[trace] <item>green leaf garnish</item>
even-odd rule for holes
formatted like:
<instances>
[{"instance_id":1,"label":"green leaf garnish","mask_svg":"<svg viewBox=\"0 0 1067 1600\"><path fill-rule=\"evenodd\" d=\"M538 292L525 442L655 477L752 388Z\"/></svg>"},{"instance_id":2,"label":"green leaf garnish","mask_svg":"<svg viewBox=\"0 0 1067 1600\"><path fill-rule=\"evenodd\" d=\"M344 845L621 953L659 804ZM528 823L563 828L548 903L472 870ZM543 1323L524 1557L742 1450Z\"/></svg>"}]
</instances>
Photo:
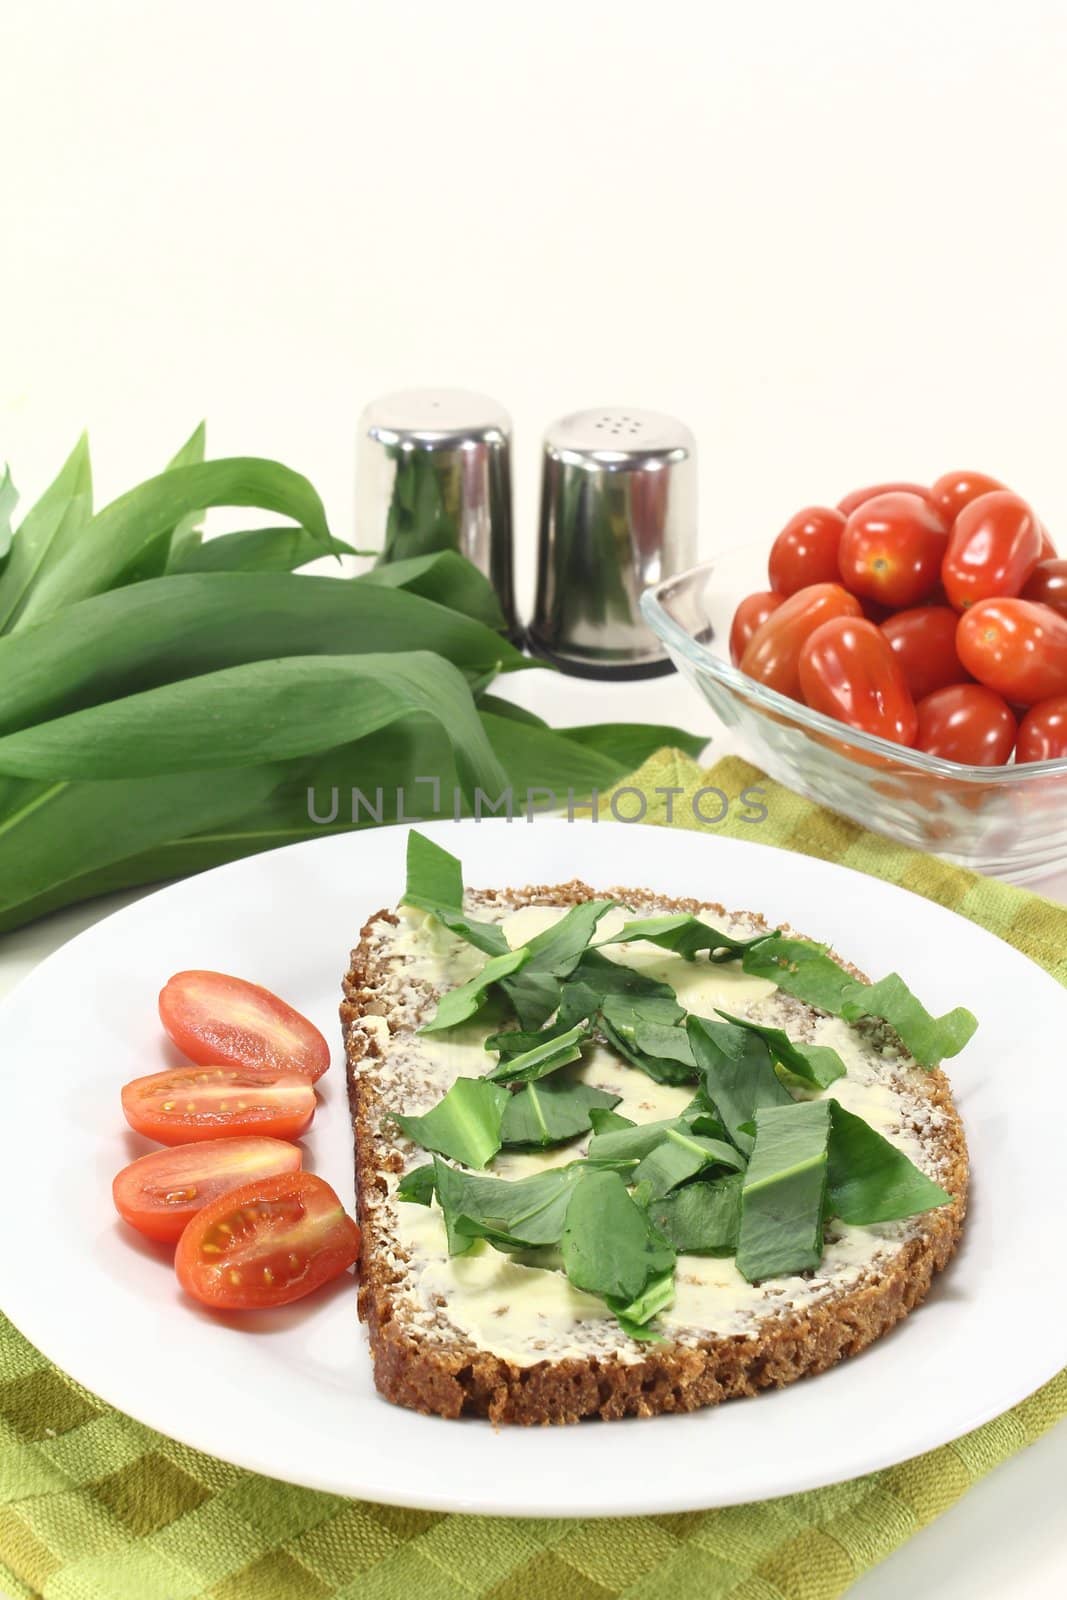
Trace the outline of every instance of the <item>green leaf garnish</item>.
<instances>
[{"instance_id":1,"label":"green leaf garnish","mask_svg":"<svg viewBox=\"0 0 1067 1600\"><path fill-rule=\"evenodd\" d=\"M621 1177L615 1172L584 1169L569 1201L561 1244L564 1268L569 1281L578 1289L627 1306L644 1294L655 1278L674 1269L675 1252L653 1226L646 1211L632 1200Z\"/></svg>"},{"instance_id":2,"label":"green leaf garnish","mask_svg":"<svg viewBox=\"0 0 1067 1600\"><path fill-rule=\"evenodd\" d=\"M951 1202L952 1197L911 1162L903 1152L859 1117L832 1100L828 1174L830 1211L847 1224L868 1225L901 1219Z\"/></svg>"},{"instance_id":3,"label":"green leaf garnish","mask_svg":"<svg viewBox=\"0 0 1067 1600\"><path fill-rule=\"evenodd\" d=\"M650 942L691 961L705 949L714 963L735 959L751 947L766 940L766 933L740 940L720 931L693 915L680 913L629 920L616 936L601 941L593 947L598 950L614 944L639 940Z\"/></svg>"},{"instance_id":4,"label":"green leaf garnish","mask_svg":"<svg viewBox=\"0 0 1067 1600\"><path fill-rule=\"evenodd\" d=\"M411 1169L401 1178L396 1190L396 1198L401 1201L415 1203L428 1207L433 1199L435 1191L435 1175L433 1163L429 1162Z\"/></svg>"},{"instance_id":5,"label":"green leaf garnish","mask_svg":"<svg viewBox=\"0 0 1067 1600\"><path fill-rule=\"evenodd\" d=\"M522 1053L504 1057L494 1069L486 1075L489 1081L508 1083L526 1083L543 1078L580 1059L582 1042L588 1037L588 1029L583 1022L563 1033L553 1033Z\"/></svg>"},{"instance_id":6,"label":"green leaf garnish","mask_svg":"<svg viewBox=\"0 0 1067 1600\"><path fill-rule=\"evenodd\" d=\"M769 1046L760 1034L733 1024L689 1016L687 1030L695 1058L702 1073L706 1095L716 1108L728 1135L740 1151L747 1155L752 1149L753 1137L748 1129L758 1108L766 1106L787 1106L793 1103L792 1097L775 1072Z\"/></svg>"},{"instance_id":7,"label":"green leaf garnish","mask_svg":"<svg viewBox=\"0 0 1067 1600\"><path fill-rule=\"evenodd\" d=\"M536 1082L530 1082L511 1097L505 1110L501 1127L502 1144L506 1147L523 1146L546 1148L566 1142L589 1131L591 1126L590 1116L593 1111L609 1112L619 1101L619 1096L568 1078L552 1077Z\"/></svg>"},{"instance_id":8,"label":"green leaf garnish","mask_svg":"<svg viewBox=\"0 0 1067 1600\"><path fill-rule=\"evenodd\" d=\"M626 1304L615 1298L608 1298L608 1304L614 1312L623 1331L633 1339L651 1342L662 1342L662 1336L647 1326L656 1315L670 1306L674 1299L674 1263L670 1267L651 1279L644 1291L633 1300Z\"/></svg>"},{"instance_id":9,"label":"green leaf garnish","mask_svg":"<svg viewBox=\"0 0 1067 1600\"><path fill-rule=\"evenodd\" d=\"M755 1033L766 1042L774 1059L792 1075L812 1087L824 1089L846 1074L846 1067L838 1052L831 1047L793 1041L783 1029L763 1025L718 1009L718 1015L731 1025Z\"/></svg>"},{"instance_id":10,"label":"green leaf garnish","mask_svg":"<svg viewBox=\"0 0 1067 1600\"><path fill-rule=\"evenodd\" d=\"M490 958L477 974L465 984L447 991L441 996L434 1016L418 1030L424 1034L447 1030L466 1021L480 1010L491 987L519 969L528 958L526 946Z\"/></svg>"},{"instance_id":11,"label":"green leaf garnish","mask_svg":"<svg viewBox=\"0 0 1067 1600\"><path fill-rule=\"evenodd\" d=\"M651 1199L658 1199L707 1168L722 1165L736 1171L744 1165L744 1160L733 1146L723 1141L694 1133L687 1126L666 1129L663 1139L640 1161L633 1173L633 1182L637 1184L648 1183Z\"/></svg>"},{"instance_id":12,"label":"green leaf garnish","mask_svg":"<svg viewBox=\"0 0 1067 1600\"><path fill-rule=\"evenodd\" d=\"M827 1196L830 1101L816 1100L785 1105L761 1106L755 1113L756 1136L742 1188L741 1217L736 1262L739 1271L750 1282L803 1272L817 1267L823 1253L823 1223Z\"/></svg>"},{"instance_id":13,"label":"green leaf garnish","mask_svg":"<svg viewBox=\"0 0 1067 1600\"><path fill-rule=\"evenodd\" d=\"M444 1215L451 1255L465 1252L477 1238L484 1238L502 1250L520 1250L558 1244L562 1236L568 1207L583 1170L580 1165L555 1168L513 1181L461 1172L435 1156L434 1166L436 1195Z\"/></svg>"},{"instance_id":14,"label":"green leaf garnish","mask_svg":"<svg viewBox=\"0 0 1067 1600\"><path fill-rule=\"evenodd\" d=\"M503 929L497 924L481 922L464 915L462 870L460 861L428 837L411 828L407 843L407 883L401 903L429 912L450 930L490 956L506 953L509 947Z\"/></svg>"},{"instance_id":15,"label":"green leaf garnish","mask_svg":"<svg viewBox=\"0 0 1067 1600\"><path fill-rule=\"evenodd\" d=\"M653 1202L649 1207L650 1216L655 1226L679 1253L704 1254L720 1257L736 1254L739 1237L743 1175L738 1173L707 1182L690 1183Z\"/></svg>"},{"instance_id":16,"label":"green leaf garnish","mask_svg":"<svg viewBox=\"0 0 1067 1600\"><path fill-rule=\"evenodd\" d=\"M744 971L773 980L783 992L852 1023L867 1017L883 1020L895 1030L905 1047L920 1065L930 1067L959 1053L974 1034L978 1023L971 1012L961 1006L937 1019L931 1015L897 974L891 974L872 985L853 978L828 954L827 947L807 941L779 937L750 948L743 957Z\"/></svg>"},{"instance_id":17,"label":"green leaf garnish","mask_svg":"<svg viewBox=\"0 0 1067 1600\"><path fill-rule=\"evenodd\" d=\"M527 952L521 973L502 984L513 1005L522 1027L528 1029L540 1027L559 1007L564 979L571 974L580 961L599 920L613 906L613 902L592 900L573 906L563 918L544 930L522 947Z\"/></svg>"},{"instance_id":18,"label":"green leaf garnish","mask_svg":"<svg viewBox=\"0 0 1067 1600\"><path fill-rule=\"evenodd\" d=\"M510 1097L507 1090L486 1080L458 1077L441 1100L425 1114L397 1115L396 1120L408 1138L426 1148L473 1168L484 1168L501 1147L501 1123Z\"/></svg>"}]
</instances>

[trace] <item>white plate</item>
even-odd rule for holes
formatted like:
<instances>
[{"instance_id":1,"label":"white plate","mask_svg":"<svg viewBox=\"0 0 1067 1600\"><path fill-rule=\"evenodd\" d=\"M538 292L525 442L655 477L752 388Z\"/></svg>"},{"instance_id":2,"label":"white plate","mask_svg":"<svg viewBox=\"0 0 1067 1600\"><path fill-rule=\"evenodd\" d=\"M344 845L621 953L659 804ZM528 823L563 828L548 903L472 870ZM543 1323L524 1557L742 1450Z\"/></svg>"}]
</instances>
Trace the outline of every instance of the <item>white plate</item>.
<instances>
[{"instance_id":1,"label":"white plate","mask_svg":"<svg viewBox=\"0 0 1067 1600\"><path fill-rule=\"evenodd\" d=\"M124 1128L119 1086L172 1060L155 1015L156 992L172 971L194 966L237 972L280 992L336 1041L307 1161L351 1201L353 1180L336 1002L348 952L366 917L401 894L406 829L336 836L235 863L163 890L89 929L38 967L0 1011L6 1126L1 1280L4 1309L41 1351L106 1400L160 1431L253 1470L335 1493L433 1509L544 1516L664 1513L775 1496L866 1473L946 1442L1009 1407L1048 1379L1063 1364L1067 1279L1063 1273L1060 1043L1067 1034L1067 992L1018 952L961 918L916 896L834 865L745 842L659 829L544 821L444 824L427 829L461 857L471 886L554 882L580 875L599 888L623 881L754 909L833 943L875 977L897 968L935 1011L966 1003L980 1016L980 1033L951 1069L973 1156L973 1198L963 1248L923 1308L865 1354L810 1382L696 1414L565 1428L506 1429L420 1417L378 1399L349 1277L308 1301L275 1314L220 1318L184 1302L163 1252L132 1235L112 1214L109 1185L116 1170L150 1146Z\"/></svg>"}]
</instances>

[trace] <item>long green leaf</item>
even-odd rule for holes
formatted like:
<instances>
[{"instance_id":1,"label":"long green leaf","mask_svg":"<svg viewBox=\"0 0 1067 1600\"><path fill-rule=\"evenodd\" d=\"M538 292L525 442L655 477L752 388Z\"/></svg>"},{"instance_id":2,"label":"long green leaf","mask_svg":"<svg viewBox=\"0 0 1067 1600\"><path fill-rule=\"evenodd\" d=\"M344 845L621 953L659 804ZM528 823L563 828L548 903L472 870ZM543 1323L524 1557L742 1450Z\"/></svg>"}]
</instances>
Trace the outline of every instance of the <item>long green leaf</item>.
<instances>
[{"instance_id":1,"label":"long green leaf","mask_svg":"<svg viewBox=\"0 0 1067 1600\"><path fill-rule=\"evenodd\" d=\"M107 880L106 874L122 857L152 850L173 837L176 831L221 828L259 803L278 783L279 769L269 766L131 780L72 784L59 781L3 785L3 810L0 816L0 931L17 926L37 915L124 883ZM91 880L99 875L98 889L76 887Z\"/></svg>"},{"instance_id":2,"label":"long green leaf","mask_svg":"<svg viewBox=\"0 0 1067 1600\"><path fill-rule=\"evenodd\" d=\"M302 527L283 525L275 527L239 531L185 546L173 555L166 570L170 573L181 574L204 572L291 572L325 555L357 555L362 553L343 541L331 538L324 549L322 541Z\"/></svg>"},{"instance_id":3,"label":"long green leaf","mask_svg":"<svg viewBox=\"0 0 1067 1600\"><path fill-rule=\"evenodd\" d=\"M144 777L173 772L257 765L322 750L345 738L369 733L413 711L432 714L449 730L463 787L479 784L491 794L506 788L507 776L494 755L461 674L451 664L425 651L406 654L292 658L252 663L188 679L86 709L0 738L0 771L29 778L100 779Z\"/></svg>"},{"instance_id":4,"label":"long green leaf","mask_svg":"<svg viewBox=\"0 0 1067 1600\"><path fill-rule=\"evenodd\" d=\"M11 517L18 500L18 493L13 482L9 467L5 467L4 473L0 481L0 573L3 570L12 545L13 533Z\"/></svg>"},{"instance_id":5,"label":"long green leaf","mask_svg":"<svg viewBox=\"0 0 1067 1600\"><path fill-rule=\"evenodd\" d=\"M0 709L0 733L9 732L110 699L200 674L268 658L297 655L430 650L467 670L521 668L525 661L509 644L486 627L413 594L367 589L347 581L294 575L217 573L151 580L77 603L57 617L0 640L0 681L5 687Z\"/></svg>"},{"instance_id":6,"label":"long green leaf","mask_svg":"<svg viewBox=\"0 0 1067 1600\"><path fill-rule=\"evenodd\" d=\"M492 584L475 566L457 551L449 549L385 564L360 575L355 581L366 586L400 588L425 597L482 622L496 631L504 628L504 618Z\"/></svg>"},{"instance_id":7,"label":"long green leaf","mask_svg":"<svg viewBox=\"0 0 1067 1600\"><path fill-rule=\"evenodd\" d=\"M9 558L0 578L0 633L5 632L20 620L29 592L36 579L76 544L91 516L92 482L87 438L83 434L53 482L27 514L14 537Z\"/></svg>"},{"instance_id":8,"label":"long green leaf","mask_svg":"<svg viewBox=\"0 0 1067 1600\"><path fill-rule=\"evenodd\" d=\"M205 514L205 507L198 507L185 515L174 527L163 530L152 542L116 580L114 587L162 576L170 567L172 552L177 548L199 544L201 537L199 525ZM176 468L201 464L204 460L206 444L206 424L202 421L167 464L165 471L169 473Z\"/></svg>"},{"instance_id":9,"label":"long green leaf","mask_svg":"<svg viewBox=\"0 0 1067 1600\"><path fill-rule=\"evenodd\" d=\"M190 513L216 506L253 506L290 517L319 539L325 552L331 536L320 497L306 478L274 460L238 457L176 468L144 482L98 512L75 543L39 577L22 611L20 627L43 619L78 600L107 590L131 569L160 536L175 528Z\"/></svg>"}]
</instances>

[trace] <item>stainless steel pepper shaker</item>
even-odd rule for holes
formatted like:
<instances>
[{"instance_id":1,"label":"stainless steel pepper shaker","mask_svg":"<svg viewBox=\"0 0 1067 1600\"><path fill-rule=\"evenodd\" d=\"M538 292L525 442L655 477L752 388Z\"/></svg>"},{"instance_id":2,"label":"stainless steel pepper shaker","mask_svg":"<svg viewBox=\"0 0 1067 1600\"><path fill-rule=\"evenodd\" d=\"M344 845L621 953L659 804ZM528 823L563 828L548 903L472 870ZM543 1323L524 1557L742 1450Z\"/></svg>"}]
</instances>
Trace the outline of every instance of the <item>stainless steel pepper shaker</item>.
<instances>
[{"instance_id":1,"label":"stainless steel pepper shaker","mask_svg":"<svg viewBox=\"0 0 1067 1600\"><path fill-rule=\"evenodd\" d=\"M379 564L453 548L477 566L493 584L510 635L518 633L513 594L513 527L510 449L511 421L503 407L485 395L454 389L415 389L383 395L364 408L359 425L356 491L356 531L358 543L380 548Z\"/></svg>"},{"instance_id":2,"label":"stainless steel pepper shaker","mask_svg":"<svg viewBox=\"0 0 1067 1600\"><path fill-rule=\"evenodd\" d=\"M544 439L535 616L527 632L527 647L573 675L610 679L637 679L671 672L674 667L641 618L638 599L645 588L694 564L696 558L697 502L695 441L689 429L674 417L632 408L604 407L570 414L549 426Z\"/></svg>"}]
</instances>

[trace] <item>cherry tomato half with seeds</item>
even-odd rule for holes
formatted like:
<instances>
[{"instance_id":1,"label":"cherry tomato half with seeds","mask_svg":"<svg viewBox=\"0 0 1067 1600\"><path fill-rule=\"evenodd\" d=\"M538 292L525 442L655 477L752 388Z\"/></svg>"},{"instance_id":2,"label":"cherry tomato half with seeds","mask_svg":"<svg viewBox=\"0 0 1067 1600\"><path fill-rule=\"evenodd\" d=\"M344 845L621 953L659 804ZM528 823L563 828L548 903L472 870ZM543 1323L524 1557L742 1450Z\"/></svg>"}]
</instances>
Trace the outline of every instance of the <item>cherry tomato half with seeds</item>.
<instances>
[{"instance_id":1,"label":"cherry tomato half with seeds","mask_svg":"<svg viewBox=\"0 0 1067 1600\"><path fill-rule=\"evenodd\" d=\"M786 599L761 626L749 641L740 662L740 671L769 687L794 699L800 699L799 656L806 639L822 624L834 617L861 615L859 601L838 584L819 584L800 591Z\"/></svg>"},{"instance_id":2,"label":"cherry tomato half with seeds","mask_svg":"<svg viewBox=\"0 0 1067 1600\"><path fill-rule=\"evenodd\" d=\"M330 1186L314 1174L298 1172L255 1181L223 1195L204 1208L190 1221L179 1241L174 1267L183 1290L208 1307L230 1310L263 1309L284 1305L307 1295L349 1268L359 1256L360 1230Z\"/></svg>"},{"instance_id":3,"label":"cherry tomato half with seeds","mask_svg":"<svg viewBox=\"0 0 1067 1600\"><path fill-rule=\"evenodd\" d=\"M1016 598L985 600L969 608L958 621L957 648L962 663L973 676L1014 705L1029 706L1067 694L1067 619L1047 606Z\"/></svg>"},{"instance_id":4,"label":"cherry tomato half with seeds","mask_svg":"<svg viewBox=\"0 0 1067 1600\"><path fill-rule=\"evenodd\" d=\"M1036 704L1026 714L1021 723L1016 748L1016 760L1021 764L1067 757L1067 695Z\"/></svg>"},{"instance_id":5,"label":"cherry tomato half with seeds","mask_svg":"<svg viewBox=\"0 0 1067 1600\"><path fill-rule=\"evenodd\" d=\"M748 596L739 603L732 622L730 637L730 656L734 665L738 665L751 638L767 618L782 604L786 596L770 591L759 591Z\"/></svg>"},{"instance_id":6,"label":"cherry tomato half with seeds","mask_svg":"<svg viewBox=\"0 0 1067 1600\"><path fill-rule=\"evenodd\" d=\"M331 1051L324 1037L306 1017L268 990L245 980L213 971L193 970L174 974L159 995L159 1014L164 1027L179 1050L192 1061L302 1073L314 1082L329 1068Z\"/></svg>"},{"instance_id":7,"label":"cherry tomato half with seeds","mask_svg":"<svg viewBox=\"0 0 1067 1600\"><path fill-rule=\"evenodd\" d=\"M919 702L916 748L935 756L965 765L989 767L1007 764L1015 743L1018 725L1010 707L1000 695L980 684L962 683L939 689Z\"/></svg>"},{"instance_id":8,"label":"cherry tomato half with seeds","mask_svg":"<svg viewBox=\"0 0 1067 1600\"><path fill-rule=\"evenodd\" d=\"M930 491L926 486L911 482L895 481L870 486L852 491L839 500L837 508L847 518L861 505L872 499L888 493L901 492L912 493L928 499Z\"/></svg>"},{"instance_id":9,"label":"cherry tomato half with seeds","mask_svg":"<svg viewBox=\"0 0 1067 1600\"><path fill-rule=\"evenodd\" d=\"M298 1138L310 1125L316 1106L315 1090L307 1076L224 1066L190 1065L140 1077L124 1085L121 1095L124 1117L134 1130L162 1144L173 1145L252 1134L285 1140Z\"/></svg>"},{"instance_id":10,"label":"cherry tomato half with seeds","mask_svg":"<svg viewBox=\"0 0 1067 1600\"><path fill-rule=\"evenodd\" d=\"M984 599L1017 597L1037 566L1041 548L1040 525L1029 506L1011 491L996 490L976 498L961 510L950 534L942 568L942 579L950 603L959 611Z\"/></svg>"},{"instance_id":11,"label":"cherry tomato half with seeds","mask_svg":"<svg viewBox=\"0 0 1067 1600\"><path fill-rule=\"evenodd\" d=\"M840 545L839 558L841 580L851 593L893 607L912 607L923 601L937 585L948 541L947 528L927 499L911 493L895 492L873 498L857 508L848 519Z\"/></svg>"},{"instance_id":12,"label":"cherry tomato half with seeds","mask_svg":"<svg viewBox=\"0 0 1067 1600\"><path fill-rule=\"evenodd\" d=\"M840 510L824 507L809 507L795 514L776 537L770 551L768 573L771 590L786 596L815 584L839 582L838 551L847 519Z\"/></svg>"},{"instance_id":13,"label":"cherry tomato half with seeds","mask_svg":"<svg viewBox=\"0 0 1067 1600\"><path fill-rule=\"evenodd\" d=\"M910 692L917 702L940 688L967 681L969 677L959 658L956 647L956 638L959 616L948 606L924 606L897 612L882 622L881 627L900 665Z\"/></svg>"},{"instance_id":14,"label":"cherry tomato half with seeds","mask_svg":"<svg viewBox=\"0 0 1067 1600\"><path fill-rule=\"evenodd\" d=\"M1062 616L1067 617L1067 559L1052 558L1040 561L1033 571L1022 590L1022 598L1049 606Z\"/></svg>"},{"instance_id":15,"label":"cherry tomato half with seeds","mask_svg":"<svg viewBox=\"0 0 1067 1600\"><path fill-rule=\"evenodd\" d=\"M1006 489L1006 485L987 474L969 471L956 471L945 474L934 483L930 491L930 500L940 514L947 527L951 528L962 509L980 496L993 491Z\"/></svg>"},{"instance_id":16,"label":"cherry tomato half with seeds","mask_svg":"<svg viewBox=\"0 0 1067 1600\"><path fill-rule=\"evenodd\" d=\"M113 1181L113 1198L117 1211L127 1223L145 1235L159 1241L176 1242L194 1215L221 1195L255 1181L301 1169L302 1151L296 1145L270 1137L212 1139L151 1152L126 1166Z\"/></svg>"},{"instance_id":17,"label":"cherry tomato half with seeds","mask_svg":"<svg viewBox=\"0 0 1067 1600\"><path fill-rule=\"evenodd\" d=\"M917 728L916 708L897 659L880 628L867 620L844 617L826 622L810 636L800 652L799 677L805 700L809 706L861 731L907 745L913 742Z\"/></svg>"}]
</instances>

